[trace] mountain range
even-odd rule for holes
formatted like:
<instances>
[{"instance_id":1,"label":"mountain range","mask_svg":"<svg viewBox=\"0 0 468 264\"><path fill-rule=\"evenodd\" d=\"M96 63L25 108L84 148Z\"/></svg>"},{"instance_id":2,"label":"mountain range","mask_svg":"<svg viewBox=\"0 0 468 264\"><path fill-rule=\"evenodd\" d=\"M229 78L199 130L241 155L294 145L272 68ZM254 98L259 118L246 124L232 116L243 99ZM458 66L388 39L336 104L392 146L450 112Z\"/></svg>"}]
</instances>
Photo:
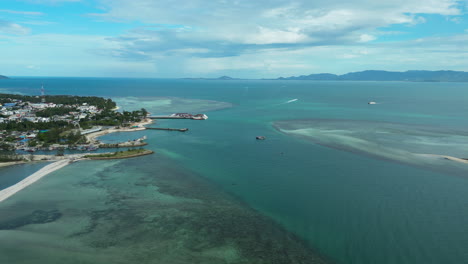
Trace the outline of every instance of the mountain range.
<instances>
[{"instance_id":1,"label":"mountain range","mask_svg":"<svg viewBox=\"0 0 468 264\"><path fill-rule=\"evenodd\" d=\"M365 70L367 71L353 72L341 75L327 73L323 73L306 75L287 77L281 77L273 80L327 80L360 81L403 81L426 82L468 82L468 72L458 71L447 71L443 70L439 71L432 71L414 70L402 72L397 72L374 70Z\"/></svg>"}]
</instances>

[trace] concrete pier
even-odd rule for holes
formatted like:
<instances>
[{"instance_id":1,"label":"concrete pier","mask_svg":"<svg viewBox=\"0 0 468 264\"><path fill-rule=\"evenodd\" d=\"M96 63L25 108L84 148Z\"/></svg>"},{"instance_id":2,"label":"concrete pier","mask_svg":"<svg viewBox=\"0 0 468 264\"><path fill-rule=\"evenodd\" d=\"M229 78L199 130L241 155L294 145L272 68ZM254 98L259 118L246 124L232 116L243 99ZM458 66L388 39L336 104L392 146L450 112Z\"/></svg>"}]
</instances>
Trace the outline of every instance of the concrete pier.
<instances>
[{"instance_id":1,"label":"concrete pier","mask_svg":"<svg viewBox=\"0 0 468 264\"><path fill-rule=\"evenodd\" d=\"M174 131L185 132L189 130L188 128L183 128L179 129L177 128L158 128L148 127L145 129L152 130L159 130Z\"/></svg>"},{"instance_id":2,"label":"concrete pier","mask_svg":"<svg viewBox=\"0 0 468 264\"><path fill-rule=\"evenodd\" d=\"M182 117L174 116L149 116L146 118L155 119L192 119L190 118Z\"/></svg>"}]
</instances>

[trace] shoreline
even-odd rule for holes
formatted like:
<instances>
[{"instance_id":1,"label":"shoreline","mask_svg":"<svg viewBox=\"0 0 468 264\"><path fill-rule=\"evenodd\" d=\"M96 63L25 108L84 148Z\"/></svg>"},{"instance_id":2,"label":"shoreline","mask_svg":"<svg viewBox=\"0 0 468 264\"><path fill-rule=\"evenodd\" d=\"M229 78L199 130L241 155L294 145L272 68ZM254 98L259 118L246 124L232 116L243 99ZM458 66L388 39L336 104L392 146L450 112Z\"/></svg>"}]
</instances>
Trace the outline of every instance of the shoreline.
<instances>
[{"instance_id":1,"label":"shoreline","mask_svg":"<svg viewBox=\"0 0 468 264\"><path fill-rule=\"evenodd\" d=\"M100 154L89 155L85 156L85 159L94 160L106 160L123 159L132 158L142 156L149 155L154 153L155 152L150 150L146 150L140 153L131 154L119 157L112 157L114 156L107 157L103 157L98 155Z\"/></svg>"},{"instance_id":2,"label":"shoreline","mask_svg":"<svg viewBox=\"0 0 468 264\"><path fill-rule=\"evenodd\" d=\"M2 167L6 167L16 165L26 164L30 162L24 161L12 161L10 162L4 162L0 163L0 168Z\"/></svg>"},{"instance_id":3,"label":"shoreline","mask_svg":"<svg viewBox=\"0 0 468 264\"><path fill-rule=\"evenodd\" d=\"M85 135L87 141L92 144L98 144L98 142L97 138L111 133L120 132L130 132L146 130L145 124L146 125L148 125L153 123L152 119L147 118L139 122L131 124L131 126L137 126L139 127L131 128L120 128L118 129L114 128L110 128L105 130L99 131Z\"/></svg>"},{"instance_id":4,"label":"shoreline","mask_svg":"<svg viewBox=\"0 0 468 264\"><path fill-rule=\"evenodd\" d=\"M0 168L15 165L25 164L35 162L54 162L48 165L47 165L39 170L13 185L0 191L0 203L49 174L62 168L74 161L88 159L86 160L99 159L116 159L114 158L83 158L87 155L92 155L92 153L82 153L80 154L71 154L62 156L44 155L33 155L31 159L28 155L23 155L24 161L17 161L0 163ZM139 126L132 128L119 128L121 129L112 128L85 135L86 139L91 143L97 142L97 138L104 135L116 132L126 132L141 131L146 129L145 125L153 123L153 119L146 118L140 122L134 123L130 126ZM129 158L146 155L154 153L153 151L145 151L147 152L121 158Z\"/></svg>"},{"instance_id":5,"label":"shoreline","mask_svg":"<svg viewBox=\"0 0 468 264\"><path fill-rule=\"evenodd\" d=\"M70 159L64 159L62 160L56 161L44 167L17 183L7 188L0 191L0 202L4 201L18 192L24 189L39 180L47 175L64 167L70 164Z\"/></svg>"}]
</instances>

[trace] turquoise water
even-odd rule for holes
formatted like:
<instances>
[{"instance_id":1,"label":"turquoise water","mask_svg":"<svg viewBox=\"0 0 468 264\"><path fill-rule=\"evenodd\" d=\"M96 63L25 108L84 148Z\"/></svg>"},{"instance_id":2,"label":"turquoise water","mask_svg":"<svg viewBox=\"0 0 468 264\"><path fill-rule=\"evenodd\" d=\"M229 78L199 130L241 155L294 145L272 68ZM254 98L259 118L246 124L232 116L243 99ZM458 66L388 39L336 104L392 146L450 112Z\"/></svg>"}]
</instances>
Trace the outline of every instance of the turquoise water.
<instances>
[{"instance_id":1,"label":"turquoise water","mask_svg":"<svg viewBox=\"0 0 468 264\"><path fill-rule=\"evenodd\" d=\"M279 256L292 252L318 253L335 263L468 263L468 226L465 221L468 217L468 178L464 177L466 165L437 160L441 166L429 166L426 160L406 162L384 155L390 148L413 153L465 155L464 149L450 147L452 143L462 144L468 127L466 119L468 90L464 83L258 81L204 81L182 80L52 78L44 79L27 78L0 81L0 90L38 95L40 84L45 82L47 93L108 96L116 99L124 109L144 107L154 114L176 112L202 111L210 115L207 121L168 120L152 125L164 127L189 127L189 132L147 131L103 136L103 140L111 142L148 135L149 147L158 154L138 159L115 162L79 162L54 173L40 182L0 205L0 220L18 222L16 215L31 219L31 210L39 208L52 219L57 209L63 216L56 221L19 226L14 230L0 231L0 252L25 243L33 254L40 255L40 248L57 249L56 258L70 255L85 263L92 263L93 258L111 261L114 253L130 258L131 252L149 263L151 258L160 260L177 259L178 263L194 263L192 257L209 264L208 258L215 262L221 259L227 263L261 263L258 258L262 251L248 252L245 248L265 245L265 239L286 247ZM328 120L312 138L278 131L278 123L284 128L314 128L315 120ZM349 141L325 143L323 135L332 131L336 135L349 135L373 144L366 145L365 151ZM261 219L267 225L266 239L259 238L256 229L260 225L253 219ZM284 239L286 235L276 223L298 236L294 243ZM171 232L161 232L175 218L182 227L167 227ZM385 124L385 136L375 136L379 131L376 124ZM64 244L60 247L53 243L37 246L52 238ZM152 244L159 257L142 250ZM119 231L117 236L105 228L104 222ZM195 229L203 230L204 241L192 240L200 235ZM194 181L201 191L195 192L187 180ZM247 239L243 240L232 235L240 230ZM19 261L19 254L12 252L8 258ZM267 136L267 141L255 141L257 135ZM63 190L49 191L54 186L68 186ZM200 204L215 208L212 215ZM295 261L282 259L275 263L291 263ZM367 101L377 101L377 105L368 106ZM178 248L166 252L162 245L173 248ZM220 226L209 220L220 219ZM80 248L80 252L69 253L74 248ZM0 175L4 175L6 168L0 168ZM4 247L5 238L12 242ZM305 240L309 252L300 240ZM133 246L122 241L133 241ZM216 249L215 244L225 245Z\"/></svg>"}]
</instances>

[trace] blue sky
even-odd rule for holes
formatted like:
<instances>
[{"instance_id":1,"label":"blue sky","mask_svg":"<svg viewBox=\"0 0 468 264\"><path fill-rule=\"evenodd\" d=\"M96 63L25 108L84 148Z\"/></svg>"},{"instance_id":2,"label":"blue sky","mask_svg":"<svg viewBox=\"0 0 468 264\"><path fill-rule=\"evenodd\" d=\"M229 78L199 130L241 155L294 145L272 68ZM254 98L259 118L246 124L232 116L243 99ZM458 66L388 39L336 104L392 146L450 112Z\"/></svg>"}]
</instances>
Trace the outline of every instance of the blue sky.
<instances>
[{"instance_id":1,"label":"blue sky","mask_svg":"<svg viewBox=\"0 0 468 264\"><path fill-rule=\"evenodd\" d=\"M313 0L282 1L276 0L178 0L0 0L0 46L2 53L0 64L0 74L15 76L43 76L138 77L170 78L177 77L215 77L223 75L245 78L266 78L326 72L339 74L370 69L401 71L416 69L429 70L443 69L468 71L468 0Z\"/></svg>"}]
</instances>

